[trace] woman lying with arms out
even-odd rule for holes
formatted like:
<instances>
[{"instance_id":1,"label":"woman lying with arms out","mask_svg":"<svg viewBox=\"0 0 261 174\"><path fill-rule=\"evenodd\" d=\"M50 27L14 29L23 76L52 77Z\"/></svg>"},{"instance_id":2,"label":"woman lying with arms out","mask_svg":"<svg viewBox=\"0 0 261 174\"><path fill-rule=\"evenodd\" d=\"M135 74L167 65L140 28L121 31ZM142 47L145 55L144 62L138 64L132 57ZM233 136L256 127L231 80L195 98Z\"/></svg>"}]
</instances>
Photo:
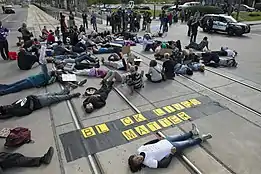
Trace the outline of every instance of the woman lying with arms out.
<instances>
[{"instance_id":1,"label":"woman lying with arms out","mask_svg":"<svg viewBox=\"0 0 261 174\"><path fill-rule=\"evenodd\" d=\"M201 136L199 136L199 130L198 130L196 125L192 123L192 130L189 132L182 135L178 135L167 137L164 139L156 139L146 143L143 145L137 150L138 154L132 155L129 157L128 162L130 169L132 173L140 171L141 169L145 167L154 168L167 168L169 165L171 161L174 154L177 154L181 152L185 149L189 147L197 145L207 140L208 139L212 138L212 135L208 133L209 134L204 134Z\"/></svg>"}]
</instances>

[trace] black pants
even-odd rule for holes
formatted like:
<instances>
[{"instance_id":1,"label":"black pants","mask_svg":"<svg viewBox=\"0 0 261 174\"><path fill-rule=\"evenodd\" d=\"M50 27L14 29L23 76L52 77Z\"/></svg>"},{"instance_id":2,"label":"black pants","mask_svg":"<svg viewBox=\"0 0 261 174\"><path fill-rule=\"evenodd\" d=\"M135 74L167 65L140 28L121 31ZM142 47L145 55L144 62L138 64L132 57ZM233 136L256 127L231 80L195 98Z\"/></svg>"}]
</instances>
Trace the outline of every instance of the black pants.
<instances>
[{"instance_id":1,"label":"black pants","mask_svg":"<svg viewBox=\"0 0 261 174\"><path fill-rule=\"evenodd\" d=\"M2 169L6 169L16 167L39 167L41 164L41 157L27 157L19 153L11 153L1 152L0 155L0 165Z\"/></svg>"},{"instance_id":2,"label":"black pants","mask_svg":"<svg viewBox=\"0 0 261 174\"><path fill-rule=\"evenodd\" d=\"M188 26L188 29L187 36L190 36L191 34L191 26Z\"/></svg>"},{"instance_id":3,"label":"black pants","mask_svg":"<svg viewBox=\"0 0 261 174\"><path fill-rule=\"evenodd\" d=\"M150 74L145 74L146 78L147 76L148 81L155 83L159 83L163 80L153 81L152 82L151 75Z\"/></svg>"},{"instance_id":4,"label":"black pants","mask_svg":"<svg viewBox=\"0 0 261 174\"><path fill-rule=\"evenodd\" d=\"M219 50L221 51L212 51L210 52L218 55L221 56L227 56L227 52L225 51Z\"/></svg>"},{"instance_id":5,"label":"black pants","mask_svg":"<svg viewBox=\"0 0 261 174\"><path fill-rule=\"evenodd\" d=\"M197 32L192 32L191 35L190 42L196 42Z\"/></svg>"},{"instance_id":6,"label":"black pants","mask_svg":"<svg viewBox=\"0 0 261 174\"><path fill-rule=\"evenodd\" d=\"M9 53L8 42L7 40L3 41L0 41L0 52L3 59L6 60L9 58L8 53Z\"/></svg>"},{"instance_id":7,"label":"black pants","mask_svg":"<svg viewBox=\"0 0 261 174\"><path fill-rule=\"evenodd\" d=\"M30 36L22 36L22 38L24 42L24 43L32 39L31 38Z\"/></svg>"},{"instance_id":8,"label":"black pants","mask_svg":"<svg viewBox=\"0 0 261 174\"><path fill-rule=\"evenodd\" d=\"M87 30L88 28L88 21L87 20L83 20L83 26L85 29L85 26Z\"/></svg>"},{"instance_id":9,"label":"black pants","mask_svg":"<svg viewBox=\"0 0 261 174\"><path fill-rule=\"evenodd\" d=\"M104 101L107 99L108 95L112 89L113 82L111 81L108 82L102 85L102 87L93 94L99 94Z\"/></svg>"},{"instance_id":10,"label":"black pants","mask_svg":"<svg viewBox=\"0 0 261 174\"><path fill-rule=\"evenodd\" d=\"M98 30L97 29L97 23L96 22L92 24L93 26L93 31L94 29L97 33Z\"/></svg>"}]
</instances>

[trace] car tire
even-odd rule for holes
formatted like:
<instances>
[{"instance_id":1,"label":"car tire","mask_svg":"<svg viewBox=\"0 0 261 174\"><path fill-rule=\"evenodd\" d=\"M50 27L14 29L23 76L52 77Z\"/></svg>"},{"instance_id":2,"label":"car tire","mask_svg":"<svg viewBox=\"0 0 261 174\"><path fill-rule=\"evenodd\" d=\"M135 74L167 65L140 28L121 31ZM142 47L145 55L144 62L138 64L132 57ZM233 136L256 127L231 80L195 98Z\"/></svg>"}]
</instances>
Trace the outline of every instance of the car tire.
<instances>
[{"instance_id":1,"label":"car tire","mask_svg":"<svg viewBox=\"0 0 261 174\"><path fill-rule=\"evenodd\" d=\"M203 27L203 32L207 32L207 27Z\"/></svg>"},{"instance_id":2,"label":"car tire","mask_svg":"<svg viewBox=\"0 0 261 174\"><path fill-rule=\"evenodd\" d=\"M234 31L230 28L229 28L227 33L228 33L229 36L233 36L234 35Z\"/></svg>"}]
</instances>

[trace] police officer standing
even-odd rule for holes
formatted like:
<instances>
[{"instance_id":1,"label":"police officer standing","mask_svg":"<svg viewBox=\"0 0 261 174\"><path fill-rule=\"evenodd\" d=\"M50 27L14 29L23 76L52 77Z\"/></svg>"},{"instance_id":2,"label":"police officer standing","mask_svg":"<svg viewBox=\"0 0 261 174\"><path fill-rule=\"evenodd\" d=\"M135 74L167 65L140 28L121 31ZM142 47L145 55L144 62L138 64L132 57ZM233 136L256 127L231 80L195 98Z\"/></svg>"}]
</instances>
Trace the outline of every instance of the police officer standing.
<instances>
[{"instance_id":1,"label":"police officer standing","mask_svg":"<svg viewBox=\"0 0 261 174\"><path fill-rule=\"evenodd\" d=\"M9 31L8 29L3 27L2 24L1 20L0 23L0 51L1 55L4 60L8 60L9 58L9 53L8 42L6 37L7 37Z\"/></svg>"},{"instance_id":2,"label":"police officer standing","mask_svg":"<svg viewBox=\"0 0 261 174\"><path fill-rule=\"evenodd\" d=\"M85 28L85 26L88 31L88 26L87 15L85 11L82 13L83 25L84 29Z\"/></svg>"}]
</instances>

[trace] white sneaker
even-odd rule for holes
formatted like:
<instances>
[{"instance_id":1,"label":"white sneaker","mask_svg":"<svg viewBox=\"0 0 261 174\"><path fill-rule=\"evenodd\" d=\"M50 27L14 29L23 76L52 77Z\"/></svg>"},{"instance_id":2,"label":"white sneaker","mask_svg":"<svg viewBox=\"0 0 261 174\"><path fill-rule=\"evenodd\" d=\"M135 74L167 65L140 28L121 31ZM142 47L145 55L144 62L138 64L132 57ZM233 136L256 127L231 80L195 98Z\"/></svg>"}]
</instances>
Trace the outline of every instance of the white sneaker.
<instances>
[{"instance_id":1,"label":"white sneaker","mask_svg":"<svg viewBox=\"0 0 261 174\"><path fill-rule=\"evenodd\" d=\"M199 131L196 125L197 124L192 123L192 128L191 133L192 131L193 136L198 136L199 135Z\"/></svg>"},{"instance_id":2,"label":"white sneaker","mask_svg":"<svg viewBox=\"0 0 261 174\"><path fill-rule=\"evenodd\" d=\"M201 136L201 140L204 141L205 141L212 138L212 136L209 132L208 134L204 134Z\"/></svg>"}]
</instances>

